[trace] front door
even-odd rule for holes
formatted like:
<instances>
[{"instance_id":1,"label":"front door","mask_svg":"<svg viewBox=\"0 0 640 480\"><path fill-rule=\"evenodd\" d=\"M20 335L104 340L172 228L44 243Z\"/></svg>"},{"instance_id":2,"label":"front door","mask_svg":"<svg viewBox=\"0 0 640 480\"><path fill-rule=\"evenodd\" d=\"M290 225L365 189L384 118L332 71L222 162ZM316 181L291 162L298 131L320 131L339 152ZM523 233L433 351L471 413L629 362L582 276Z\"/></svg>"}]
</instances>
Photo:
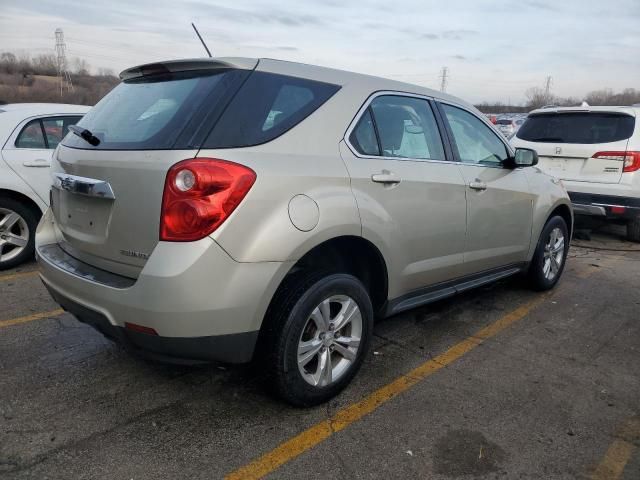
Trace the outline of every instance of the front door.
<instances>
[{"instance_id":1,"label":"front door","mask_svg":"<svg viewBox=\"0 0 640 480\"><path fill-rule=\"evenodd\" d=\"M530 192L524 169L511 169L503 167L502 162L511 155L505 144L493 130L475 115L461 108L446 104L439 104L448 125L454 150L460 162L459 167L464 177L467 189L467 230L464 263L465 274L472 274L525 261L528 253L531 235L534 196Z\"/></svg>"}]
</instances>

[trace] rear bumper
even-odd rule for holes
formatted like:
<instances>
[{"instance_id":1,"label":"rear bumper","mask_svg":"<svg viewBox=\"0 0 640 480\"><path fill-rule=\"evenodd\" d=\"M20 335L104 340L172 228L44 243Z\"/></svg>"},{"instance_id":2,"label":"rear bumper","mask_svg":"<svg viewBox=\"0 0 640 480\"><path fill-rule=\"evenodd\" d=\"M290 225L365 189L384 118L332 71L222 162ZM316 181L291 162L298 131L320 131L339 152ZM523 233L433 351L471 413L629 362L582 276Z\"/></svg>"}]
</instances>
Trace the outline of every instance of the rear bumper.
<instances>
[{"instance_id":1,"label":"rear bumper","mask_svg":"<svg viewBox=\"0 0 640 480\"><path fill-rule=\"evenodd\" d=\"M605 217L611 219L630 219L640 216L640 198L596 194L573 192L568 192L570 198L572 202L574 213L579 214Z\"/></svg>"},{"instance_id":2,"label":"rear bumper","mask_svg":"<svg viewBox=\"0 0 640 480\"><path fill-rule=\"evenodd\" d=\"M109 337L157 354L178 359L240 363L251 360L260 327L269 303L289 265L281 262L237 263L216 243L208 237L196 242L184 243L159 242L137 279L131 279L98 269L68 255L56 242L55 227L50 215L46 214L39 225L36 240L36 252L41 271L41 278L57 302L80 320L91 325ZM157 335L130 329L125 322L156 331Z\"/></svg>"}]
</instances>

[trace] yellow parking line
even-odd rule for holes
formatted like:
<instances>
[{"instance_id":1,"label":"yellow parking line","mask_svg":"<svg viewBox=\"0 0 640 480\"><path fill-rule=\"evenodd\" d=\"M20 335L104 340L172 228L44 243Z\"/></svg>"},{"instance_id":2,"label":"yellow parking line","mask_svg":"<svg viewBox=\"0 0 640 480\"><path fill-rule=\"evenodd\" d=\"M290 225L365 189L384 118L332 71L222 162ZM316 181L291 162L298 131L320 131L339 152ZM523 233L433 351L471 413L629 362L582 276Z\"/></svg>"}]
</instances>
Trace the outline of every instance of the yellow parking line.
<instances>
[{"instance_id":1,"label":"yellow parking line","mask_svg":"<svg viewBox=\"0 0 640 480\"><path fill-rule=\"evenodd\" d=\"M250 463L227 475L226 480L247 479L259 479L276 470L281 466L322 442L333 434L342 430L437 371L453 362L475 348L485 340L494 336L525 316L545 299L547 295L542 295L525 304L452 347L440 355L426 362L404 375L370 394L360 401L340 410L330 418L316 424Z\"/></svg>"},{"instance_id":2,"label":"yellow parking line","mask_svg":"<svg viewBox=\"0 0 640 480\"><path fill-rule=\"evenodd\" d=\"M634 442L640 441L640 418L635 417L629 420L622 426L617 434L619 437L611 444L601 462L596 468L591 476L591 480L616 480L620 478L635 448Z\"/></svg>"},{"instance_id":3,"label":"yellow parking line","mask_svg":"<svg viewBox=\"0 0 640 480\"><path fill-rule=\"evenodd\" d=\"M16 279L25 277L29 277L37 275L39 273L38 269L33 271L23 272L11 274L4 275L0 275L0 282L2 282Z\"/></svg>"},{"instance_id":4,"label":"yellow parking line","mask_svg":"<svg viewBox=\"0 0 640 480\"><path fill-rule=\"evenodd\" d=\"M51 311L38 313L26 316L5 320L0 321L0 328L26 323L37 320L46 318L55 317L65 312L61 309L57 309Z\"/></svg>"}]
</instances>

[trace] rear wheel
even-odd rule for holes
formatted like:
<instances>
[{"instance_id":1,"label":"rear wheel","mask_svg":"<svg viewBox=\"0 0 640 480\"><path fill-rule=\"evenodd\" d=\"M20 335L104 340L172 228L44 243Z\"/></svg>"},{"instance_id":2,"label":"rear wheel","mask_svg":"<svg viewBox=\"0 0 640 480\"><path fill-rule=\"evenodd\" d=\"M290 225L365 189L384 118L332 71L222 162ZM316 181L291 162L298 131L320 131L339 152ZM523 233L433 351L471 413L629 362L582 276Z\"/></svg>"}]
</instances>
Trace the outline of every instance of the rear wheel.
<instances>
[{"instance_id":1,"label":"rear wheel","mask_svg":"<svg viewBox=\"0 0 640 480\"><path fill-rule=\"evenodd\" d=\"M567 225L563 218L559 216L554 216L548 220L540 236L535 253L530 265L528 274L532 287L537 290L547 290L553 288L559 280L564 268L569 247L569 237Z\"/></svg>"},{"instance_id":2,"label":"rear wheel","mask_svg":"<svg viewBox=\"0 0 640 480\"><path fill-rule=\"evenodd\" d=\"M286 293L276 299L271 309L275 318L267 320L271 330L267 338L269 353L266 367L276 393L289 403L300 406L310 406L324 402L339 393L351 380L359 369L369 346L373 325L373 309L367 290L357 278L346 274L333 274L320 277L312 275L302 277L293 288L285 289Z\"/></svg>"},{"instance_id":3,"label":"rear wheel","mask_svg":"<svg viewBox=\"0 0 640 480\"><path fill-rule=\"evenodd\" d=\"M640 243L640 215L631 220L627 224L627 239L631 241Z\"/></svg>"},{"instance_id":4,"label":"rear wheel","mask_svg":"<svg viewBox=\"0 0 640 480\"><path fill-rule=\"evenodd\" d=\"M12 198L0 197L0 270L12 268L32 258L34 254L35 232L38 221L38 216L29 207L18 201Z\"/></svg>"}]
</instances>

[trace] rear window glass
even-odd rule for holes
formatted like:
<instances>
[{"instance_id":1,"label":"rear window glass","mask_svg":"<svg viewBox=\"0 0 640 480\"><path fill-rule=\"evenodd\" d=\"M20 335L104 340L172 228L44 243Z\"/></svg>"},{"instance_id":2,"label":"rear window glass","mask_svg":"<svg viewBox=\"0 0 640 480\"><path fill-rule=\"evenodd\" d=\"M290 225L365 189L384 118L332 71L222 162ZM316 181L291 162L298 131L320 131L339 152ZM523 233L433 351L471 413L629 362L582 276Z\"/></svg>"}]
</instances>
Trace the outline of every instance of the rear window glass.
<instances>
[{"instance_id":1,"label":"rear window glass","mask_svg":"<svg viewBox=\"0 0 640 480\"><path fill-rule=\"evenodd\" d=\"M539 114L530 116L520 128L516 136L524 141L559 143L594 144L614 142L630 138L634 130L635 118L629 115L610 113L588 112L578 112L574 113L559 113Z\"/></svg>"},{"instance_id":2,"label":"rear window glass","mask_svg":"<svg viewBox=\"0 0 640 480\"><path fill-rule=\"evenodd\" d=\"M176 149L197 147L197 135L213 112L219 112L249 73L239 70L224 70L206 71L199 71L159 74L124 81L101 100L78 124L89 131L101 141L95 148L76 135L67 135L63 141L64 145L77 148L90 149L119 150Z\"/></svg>"},{"instance_id":3,"label":"rear window glass","mask_svg":"<svg viewBox=\"0 0 640 480\"><path fill-rule=\"evenodd\" d=\"M499 125L510 125L512 124L512 120L502 119L499 120L498 119L496 123Z\"/></svg>"},{"instance_id":4,"label":"rear window glass","mask_svg":"<svg viewBox=\"0 0 640 480\"><path fill-rule=\"evenodd\" d=\"M294 127L317 109L339 90L340 86L311 80L263 72L254 72L248 79L226 109L216 124L208 139L204 143L204 148L225 148L250 146L265 143L274 139Z\"/></svg>"}]
</instances>

